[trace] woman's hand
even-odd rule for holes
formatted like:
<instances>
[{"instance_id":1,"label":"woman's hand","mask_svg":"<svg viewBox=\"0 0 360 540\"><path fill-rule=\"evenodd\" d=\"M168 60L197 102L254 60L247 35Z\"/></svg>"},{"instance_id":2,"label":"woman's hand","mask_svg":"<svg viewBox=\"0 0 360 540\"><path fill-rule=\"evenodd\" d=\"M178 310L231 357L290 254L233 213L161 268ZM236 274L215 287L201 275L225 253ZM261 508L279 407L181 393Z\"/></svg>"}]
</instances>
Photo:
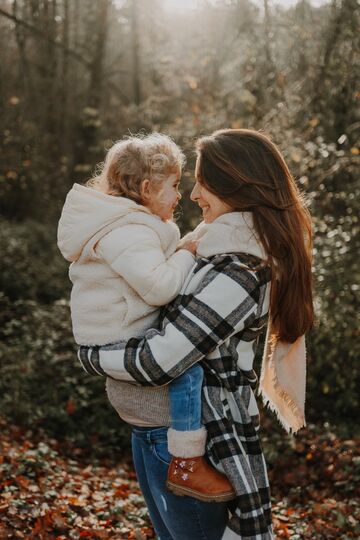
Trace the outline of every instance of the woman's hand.
<instances>
[{"instance_id":1,"label":"woman's hand","mask_svg":"<svg viewBox=\"0 0 360 540\"><path fill-rule=\"evenodd\" d=\"M198 242L190 239L186 239L186 237L181 240L180 241L176 250L183 249L190 251L193 255L196 255L198 244Z\"/></svg>"}]
</instances>

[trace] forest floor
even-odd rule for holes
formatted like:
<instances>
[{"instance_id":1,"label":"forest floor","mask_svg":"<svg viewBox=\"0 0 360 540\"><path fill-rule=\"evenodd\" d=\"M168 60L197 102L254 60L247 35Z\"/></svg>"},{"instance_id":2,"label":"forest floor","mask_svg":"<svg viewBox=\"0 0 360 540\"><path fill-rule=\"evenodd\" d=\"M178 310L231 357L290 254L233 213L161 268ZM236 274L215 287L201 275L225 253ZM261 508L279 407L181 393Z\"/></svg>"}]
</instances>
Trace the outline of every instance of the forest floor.
<instances>
[{"instance_id":1,"label":"forest floor","mask_svg":"<svg viewBox=\"0 0 360 540\"><path fill-rule=\"evenodd\" d=\"M111 539L128 540L147 540L155 537L136 479L129 455L116 462L112 458L92 460L80 448L64 448L60 442L54 439L36 436L32 433L0 421L0 539L66 540L83 538L93 540ZM343 540L360 537L360 458L359 454L360 438L350 440L311 426L292 438L291 448L280 452L269 466L270 483L272 488L274 526L277 538Z\"/></svg>"}]
</instances>

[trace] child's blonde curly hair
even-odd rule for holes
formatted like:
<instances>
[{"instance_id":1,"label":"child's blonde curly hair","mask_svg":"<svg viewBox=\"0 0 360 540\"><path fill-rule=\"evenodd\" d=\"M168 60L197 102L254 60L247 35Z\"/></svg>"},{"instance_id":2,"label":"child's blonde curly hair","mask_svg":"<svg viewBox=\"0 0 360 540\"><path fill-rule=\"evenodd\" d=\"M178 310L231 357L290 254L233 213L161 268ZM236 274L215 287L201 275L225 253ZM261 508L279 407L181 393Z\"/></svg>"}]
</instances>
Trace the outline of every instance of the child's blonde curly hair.
<instances>
[{"instance_id":1,"label":"child's blonde curly hair","mask_svg":"<svg viewBox=\"0 0 360 540\"><path fill-rule=\"evenodd\" d=\"M110 195L129 198L142 205L141 194L141 184L144 179L148 179L154 183L154 187L160 187L163 180L175 173L181 175L181 171L185 161L185 157L181 150L169 136L159 133L153 133L146 135L130 136L116 142L108 151L103 163L98 166L98 174L87 183L90 187L99 187Z\"/></svg>"}]
</instances>

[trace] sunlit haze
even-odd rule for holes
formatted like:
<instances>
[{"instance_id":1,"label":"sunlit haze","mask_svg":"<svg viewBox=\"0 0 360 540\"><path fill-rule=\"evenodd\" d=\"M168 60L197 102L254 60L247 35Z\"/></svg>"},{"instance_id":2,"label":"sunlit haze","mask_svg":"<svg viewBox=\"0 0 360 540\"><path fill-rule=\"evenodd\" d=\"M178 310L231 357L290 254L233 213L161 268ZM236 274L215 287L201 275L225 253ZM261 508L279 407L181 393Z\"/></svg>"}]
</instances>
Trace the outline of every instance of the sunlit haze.
<instances>
[{"instance_id":1,"label":"sunlit haze","mask_svg":"<svg viewBox=\"0 0 360 540\"><path fill-rule=\"evenodd\" d=\"M183 11L195 9L205 3L204 0L163 0L163 5L170 10ZM285 7L290 6L296 4L298 0L273 0L269 3L275 5L281 5ZM310 3L315 6L320 5L326 3L326 0L310 0ZM216 3L221 4L221 1L217 0L207 0L208 3ZM254 0L254 3L262 5L264 0Z\"/></svg>"}]
</instances>

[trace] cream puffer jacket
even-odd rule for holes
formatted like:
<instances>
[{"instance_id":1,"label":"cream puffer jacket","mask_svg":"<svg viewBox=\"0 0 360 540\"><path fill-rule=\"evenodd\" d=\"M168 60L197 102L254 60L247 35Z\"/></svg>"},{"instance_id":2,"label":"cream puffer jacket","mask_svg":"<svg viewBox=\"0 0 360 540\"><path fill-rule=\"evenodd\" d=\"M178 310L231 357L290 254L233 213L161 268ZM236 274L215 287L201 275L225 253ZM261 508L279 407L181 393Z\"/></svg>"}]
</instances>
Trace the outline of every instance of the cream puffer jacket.
<instances>
[{"instance_id":1,"label":"cream puffer jacket","mask_svg":"<svg viewBox=\"0 0 360 540\"><path fill-rule=\"evenodd\" d=\"M159 307L166 304L176 297L194 263L194 257L189 251L181 250L175 252L180 238L179 228L171 221L164 222L145 207L125 198L107 195L88 187L75 184L67 195L58 227L58 246L63 256L71 262L69 275L73 285L70 304L74 336L77 343L85 345L102 345L141 335L149 328L157 326Z\"/></svg>"}]
</instances>

